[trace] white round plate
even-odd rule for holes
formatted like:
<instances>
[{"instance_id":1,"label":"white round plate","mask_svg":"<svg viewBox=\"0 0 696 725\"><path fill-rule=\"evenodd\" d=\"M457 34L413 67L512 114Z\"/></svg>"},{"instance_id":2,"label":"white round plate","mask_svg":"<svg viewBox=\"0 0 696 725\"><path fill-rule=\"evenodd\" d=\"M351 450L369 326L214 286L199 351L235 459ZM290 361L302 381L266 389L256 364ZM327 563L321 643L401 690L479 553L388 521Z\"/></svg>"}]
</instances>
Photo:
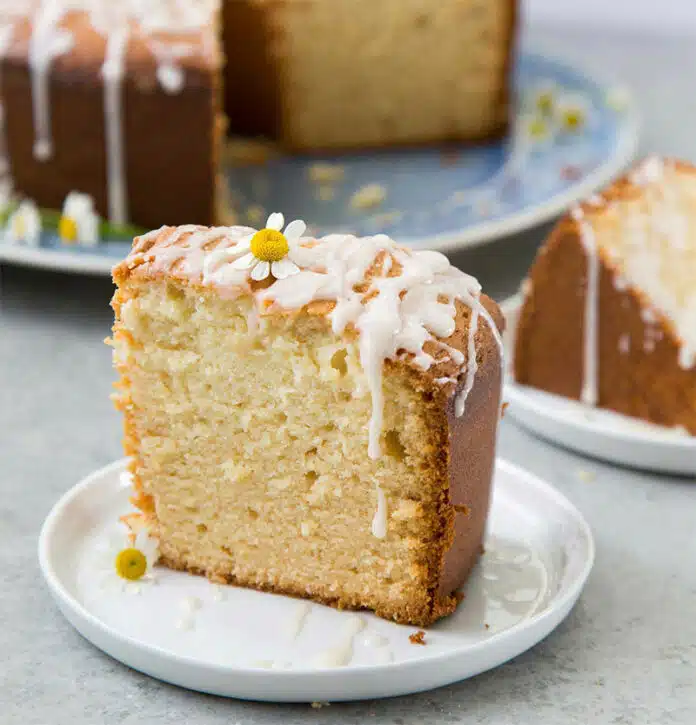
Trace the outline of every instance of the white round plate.
<instances>
[{"instance_id":1,"label":"white round plate","mask_svg":"<svg viewBox=\"0 0 696 725\"><path fill-rule=\"evenodd\" d=\"M683 431L652 424L607 410L591 407L576 401L515 383L512 377L511 365L514 348L514 336L521 307L521 298L516 296L504 302L501 307L506 319L506 344L508 364L505 400L509 403L508 414L532 432L549 441L591 457L628 467L680 475L696 476L696 438Z\"/></svg>"},{"instance_id":2,"label":"white round plate","mask_svg":"<svg viewBox=\"0 0 696 725\"><path fill-rule=\"evenodd\" d=\"M235 698L281 702L343 701L403 695L442 686L472 676L506 662L539 642L565 618L580 594L595 559L591 531L579 512L554 487L503 461L498 461L486 553L466 587L466 596L456 613L426 631L424 647L408 640L417 628L397 625L366 613L344 612L282 596L212 584L205 579L156 567L154 581L124 586L110 569L114 558L107 558L103 547L119 528L118 517L129 511L129 486L124 477L125 464L122 460L96 472L74 487L57 503L44 523L39 542L39 564L62 613L83 636L114 658L143 673L186 688Z\"/></svg>"},{"instance_id":3,"label":"white round plate","mask_svg":"<svg viewBox=\"0 0 696 725\"><path fill-rule=\"evenodd\" d=\"M332 156L280 156L264 164L229 168L226 178L242 223L258 226L269 212L282 210L288 218L306 219L314 236L348 231L360 235L385 233L403 244L450 252L479 245L544 222L607 183L627 165L635 152L638 136L637 113L627 93L559 61L524 51L518 54L515 70L515 115L509 137L486 144L468 144L346 153ZM127 254L132 240L110 235L93 250L63 246L55 233L47 230L36 248L9 244L0 238L0 260L73 272L109 274L112 267ZM552 115L542 116L534 102L540 92L550 90L559 107L571 104L585 112L587 121L574 131L565 130ZM319 161L338 169L342 179L332 184L319 184L311 179ZM384 199L373 204L355 204L356 195L370 187Z\"/></svg>"}]
</instances>

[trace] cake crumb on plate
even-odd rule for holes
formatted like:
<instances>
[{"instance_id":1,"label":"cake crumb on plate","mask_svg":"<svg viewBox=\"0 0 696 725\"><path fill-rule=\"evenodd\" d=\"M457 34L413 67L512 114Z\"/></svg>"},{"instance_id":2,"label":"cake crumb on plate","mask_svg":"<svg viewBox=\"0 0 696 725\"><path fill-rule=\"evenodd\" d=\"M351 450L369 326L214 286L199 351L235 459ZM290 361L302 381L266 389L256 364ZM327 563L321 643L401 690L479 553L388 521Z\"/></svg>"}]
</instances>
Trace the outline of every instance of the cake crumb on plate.
<instances>
[{"instance_id":1,"label":"cake crumb on plate","mask_svg":"<svg viewBox=\"0 0 696 725\"><path fill-rule=\"evenodd\" d=\"M419 630L418 632L414 633L409 636L409 640L412 644L419 645L426 645L425 636L425 631Z\"/></svg>"}]
</instances>

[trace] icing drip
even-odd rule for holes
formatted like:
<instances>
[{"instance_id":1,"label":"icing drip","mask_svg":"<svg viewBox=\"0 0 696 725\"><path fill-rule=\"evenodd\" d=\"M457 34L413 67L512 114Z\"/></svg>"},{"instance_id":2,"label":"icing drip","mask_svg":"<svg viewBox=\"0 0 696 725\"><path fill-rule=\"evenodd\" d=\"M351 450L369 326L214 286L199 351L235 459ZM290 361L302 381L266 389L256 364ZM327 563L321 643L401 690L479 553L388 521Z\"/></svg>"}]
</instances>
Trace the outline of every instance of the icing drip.
<instances>
[{"instance_id":1,"label":"icing drip","mask_svg":"<svg viewBox=\"0 0 696 725\"><path fill-rule=\"evenodd\" d=\"M307 602L300 602L295 610L288 623L287 629L289 637L292 639L296 639L298 637L304 626L305 622L311 611L311 605Z\"/></svg>"},{"instance_id":2,"label":"icing drip","mask_svg":"<svg viewBox=\"0 0 696 725\"><path fill-rule=\"evenodd\" d=\"M387 532L387 505L385 493L378 482L375 484L377 496L377 508L374 515L371 528L371 531L374 536L379 539L385 539Z\"/></svg>"},{"instance_id":3,"label":"icing drip","mask_svg":"<svg viewBox=\"0 0 696 725\"><path fill-rule=\"evenodd\" d=\"M587 265L585 299L584 328L583 379L580 398L583 403L594 406L598 401L598 327L599 319L598 315L599 299L599 256L594 231L579 206L572 210L572 216L579 224L581 241L585 252Z\"/></svg>"},{"instance_id":4,"label":"icing drip","mask_svg":"<svg viewBox=\"0 0 696 725\"><path fill-rule=\"evenodd\" d=\"M618 346L619 352L624 355L630 353L630 337L629 333L624 333L619 337Z\"/></svg>"},{"instance_id":5,"label":"icing drip","mask_svg":"<svg viewBox=\"0 0 696 725\"><path fill-rule=\"evenodd\" d=\"M128 220L124 165L122 95L125 50L128 42L128 28L124 25L108 35L105 59L102 69L104 81L104 103L107 156L107 182L109 221L116 224L125 224Z\"/></svg>"},{"instance_id":6,"label":"icing drip","mask_svg":"<svg viewBox=\"0 0 696 725\"><path fill-rule=\"evenodd\" d=\"M35 139L33 152L36 159L42 161L48 160L53 154L49 89L49 81L50 69L53 59L68 52L73 47L73 39L69 32L56 28L67 10L63 0L44 0L35 20L29 46L29 63L31 71L32 100L33 106Z\"/></svg>"},{"instance_id":7,"label":"icing drip","mask_svg":"<svg viewBox=\"0 0 696 725\"><path fill-rule=\"evenodd\" d=\"M663 177L665 168L662 159L656 156L651 156L646 159L630 174L630 181L637 185L646 185L659 182Z\"/></svg>"},{"instance_id":8,"label":"icing drip","mask_svg":"<svg viewBox=\"0 0 696 725\"><path fill-rule=\"evenodd\" d=\"M366 627L364 620L357 616L351 614L339 644L315 656L312 660L312 666L320 668L329 668L345 666L350 662L353 654L353 642L356 635Z\"/></svg>"},{"instance_id":9,"label":"icing drip","mask_svg":"<svg viewBox=\"0 0 696 725\"><path fill-rule=\"evenodd\" d=\"M475 307L472 312L468 333L468 338L467 367L465 384L463 390L457 397L455 403L455 413L458 418L463 415L467 398L473 387L478 366L476 356L475 334L478 328L479 308Z\"/></svg>"},{"instance_id":10,"label":"icing drip","mask_svg":"<svg viewBox=\"0 0 696 725\"><path fill-rule=\"evenodd\" d=\"M168 93L173 94L179 93L183 89L184 83L184 74L182 69L172 63L164 63L159 66L157 72L157 78L161 85Z\"/></svg>"}]
</instances>

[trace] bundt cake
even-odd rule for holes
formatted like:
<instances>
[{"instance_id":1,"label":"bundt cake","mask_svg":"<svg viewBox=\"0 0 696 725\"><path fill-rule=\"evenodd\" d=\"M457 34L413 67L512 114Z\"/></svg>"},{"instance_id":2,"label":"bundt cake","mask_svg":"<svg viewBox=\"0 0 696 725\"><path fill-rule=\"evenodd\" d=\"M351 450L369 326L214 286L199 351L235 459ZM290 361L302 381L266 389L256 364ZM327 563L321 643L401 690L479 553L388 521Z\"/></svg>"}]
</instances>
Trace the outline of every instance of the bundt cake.
<instances>
[{"instance_id":1,"label":"bundt cake","mask_svg":"<svg viewBox=\"0 0 696 725\"><path fill-rule=\"evenodd\" d=\"M696 210L696 168L686 163L651 156L606 190L573 209L558 224L539 254L524 285L524 300L516 336L514 374L517 382L661 425L683 428L696 436Z\"/></svg>"},{"instance_id":2,"label":"bundt cake","mask_svg":"<svg viewBox=\"0 0 696 725\"><path fill-rule=\"evenodd\" d=\"M264 137L291 151L315 151L448 141L477 141L502 135L508 126L512 53L517 0L246 0L6 0L0 3L0 88L10 169L16 192L44 208L59 210L71 191L92 196L98 213L114 225L130 223L150 228L163 224L222 223L229 213L229 203L221 177L225 135Z\"/></svg>"},{"instance_id":3,"label":"bundt cake","mask_svg":"<svg viewBox=\"0 0 696 725\"><path fill-rule=\"evenodd\" d=\"M424 626L453 611L460 598L458 592L482 551L501 402L501 316L495 303L483 295L475 279L452 267L441 253L405 249L383 235L361 239L341 234L320 239L304 237L305 224L293 221L284 231L282 215L273 215L261 231L243 227L164 227L136 239L129 257L114 269L116 319L111 343L120 378L114 400L125 417L125 453L130 457L137 513L127 520L158 539L162 565L224 582L312 599L342 608L366 608L397 622Z\"/></svg>"}]
</instances>

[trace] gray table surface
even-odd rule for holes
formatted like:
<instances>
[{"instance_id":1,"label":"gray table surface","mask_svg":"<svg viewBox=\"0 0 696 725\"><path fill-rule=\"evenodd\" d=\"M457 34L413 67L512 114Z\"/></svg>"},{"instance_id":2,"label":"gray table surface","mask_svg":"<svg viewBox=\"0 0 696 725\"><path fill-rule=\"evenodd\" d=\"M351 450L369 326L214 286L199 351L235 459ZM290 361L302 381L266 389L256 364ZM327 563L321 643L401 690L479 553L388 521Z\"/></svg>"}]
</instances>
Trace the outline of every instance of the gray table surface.
<instances>
[{"instance_id":1,"label":"gray table surface","mask_svg":"<svg viewBox=\"0 0 696 725\"><path fill-rule=\"evenodd\" d=\"M594 529L598 547L597 564L579 604L560 628L534 649L494 671L462 683L417 696L312 709L307 705L285 706L237 702L185 692L127 669L82 640L57 611L41 578L36 559L36 541L40 525L55 500L85 474L120 456L120 422L108 399L112 374L109 350L102 343L110 328L110 282L8 267L2 269L0 335L0 570L3 581L0 604L0 723L30 725L165 724L187 722L203 724L290 725L297 723L402 725L460 723L519 725L610 723L657 725L696 724L696 482L613 468L546 445L505 421L501 433L500 454L554 483L581 509ZM696 46L692 39L621 38L576 30L537 29L528 35L529 44L621 78L636 91L645 122L642 149L696 159L696 96L693 92ZM481 279L485 288L500 299L514 291L546 230L539 229L457 257L455 262ZM581 470L597 474L590 482Z\"/></svg>"}]
</instances>

